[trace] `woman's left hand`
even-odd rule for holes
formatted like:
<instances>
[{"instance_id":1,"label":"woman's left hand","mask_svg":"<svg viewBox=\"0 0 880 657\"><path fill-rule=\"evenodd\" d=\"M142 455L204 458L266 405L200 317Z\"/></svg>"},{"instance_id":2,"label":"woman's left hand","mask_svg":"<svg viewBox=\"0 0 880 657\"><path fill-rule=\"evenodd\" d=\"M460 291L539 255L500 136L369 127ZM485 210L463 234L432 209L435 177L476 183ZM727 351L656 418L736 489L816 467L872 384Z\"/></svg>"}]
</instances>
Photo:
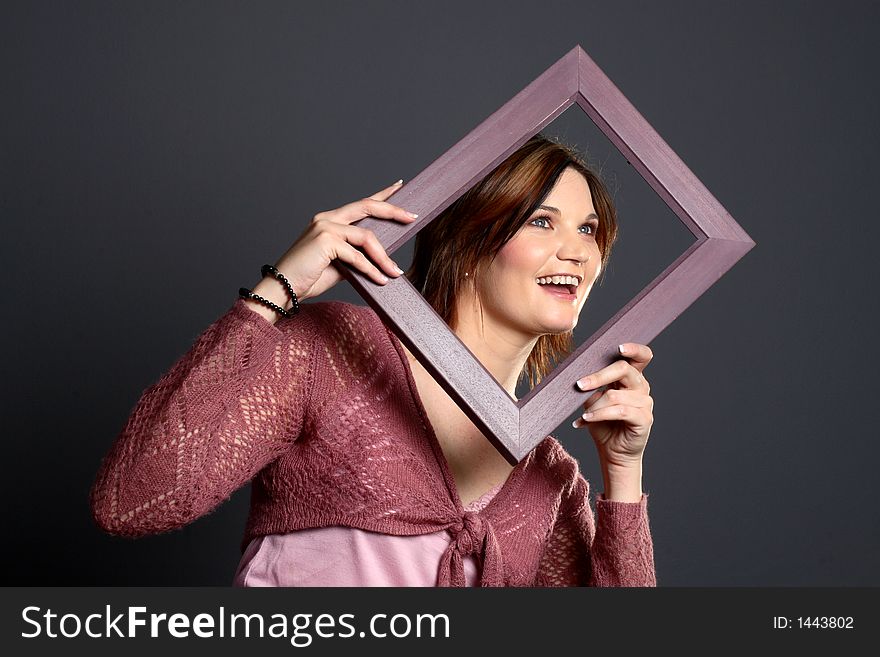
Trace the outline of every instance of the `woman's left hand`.
<instances>
[{"instance_id":1,"label":"woman's left hand","mask_svg":"<svg viewBox=\"0 0 880 657\"><path fill-rule=\"evenodd\" d=\"M596 390L583 404L584 411L594 413L589 419L579 418L573 423L577 428L586 424L598 450L600 462L607 466L623 469L640 465L653 422L653 400L650 395L650 385L642 373L653 358L653 352L648 346L635 343L624 343L623 358L589 376L578 380L577 385L583 390ZM609 385L607 391L600 388L605 385Z\"/></svg>"}]
</instances>

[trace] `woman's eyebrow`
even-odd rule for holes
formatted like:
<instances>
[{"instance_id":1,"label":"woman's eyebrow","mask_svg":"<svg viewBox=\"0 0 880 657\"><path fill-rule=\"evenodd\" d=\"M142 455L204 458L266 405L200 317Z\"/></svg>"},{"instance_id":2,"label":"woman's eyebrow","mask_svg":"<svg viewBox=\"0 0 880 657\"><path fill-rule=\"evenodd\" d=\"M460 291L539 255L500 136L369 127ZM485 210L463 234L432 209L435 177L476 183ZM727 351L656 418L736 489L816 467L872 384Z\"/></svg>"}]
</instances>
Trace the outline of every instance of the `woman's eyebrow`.
<instances>
[{"instance_id":1,"label":"woman's eyebrow","mask_svg":"<svg viewBox=\"0 0 880 657\"><path fill-rule=\"evenodd\" d=\"M539 205L537 209L543 209L559 215L562 215L559 209L553 206L543 205ZM599 219L596 213L590 213L585 219L585 221L592 219Z\"/></svg>"}]
</instances>

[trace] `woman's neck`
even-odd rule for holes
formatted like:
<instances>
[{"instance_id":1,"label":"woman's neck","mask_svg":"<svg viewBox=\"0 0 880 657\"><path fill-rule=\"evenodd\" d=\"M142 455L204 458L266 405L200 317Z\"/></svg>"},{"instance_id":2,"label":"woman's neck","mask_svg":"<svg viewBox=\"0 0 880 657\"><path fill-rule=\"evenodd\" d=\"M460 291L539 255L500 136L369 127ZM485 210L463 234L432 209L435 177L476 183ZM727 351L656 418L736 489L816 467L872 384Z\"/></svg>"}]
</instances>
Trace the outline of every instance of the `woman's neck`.
<instances>
[{"instance_id":1,"label":"woman's neck","mask_svg":"<svg viewBox=\"0 0 880 657\"><path fill-rule=\"evenodd\" d=\"M514 400L516 399L516 385L528 359L539 338L535 335L526 335L510 326L502 324L494 318L484 315L476 304L460 303L456 315L454 331L458 337Z\"/></svg>"}]
</instances>

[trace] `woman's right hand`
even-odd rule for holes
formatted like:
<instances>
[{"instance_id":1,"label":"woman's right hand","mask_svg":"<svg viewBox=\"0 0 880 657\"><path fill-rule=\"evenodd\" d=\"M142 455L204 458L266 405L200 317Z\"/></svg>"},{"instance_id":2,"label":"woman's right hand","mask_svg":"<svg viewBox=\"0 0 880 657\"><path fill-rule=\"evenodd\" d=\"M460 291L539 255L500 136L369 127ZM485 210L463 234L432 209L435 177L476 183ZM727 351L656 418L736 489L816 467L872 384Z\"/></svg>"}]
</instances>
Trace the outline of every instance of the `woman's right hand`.
<instances>
[{"instance_id":1,"label":"woman's right hand","mask_svg":"<svg viewBox=\"0 0 880 657\"><path fill-rule=\"evenodd\" d=\"M333 260L339 259L350 264L380 284L389 282L382 270L390 276L397 277L403 273L389 256L372 231L350 224L368 216L383 219L390 219L411 223L417 216L385 201L402 187L402 180L394 184L368 197L345 205L336 209L316 214L307 228L275 265L278 270L287 277L299 301L316 297L332 287L342 279L342 275L331 264ZM374 262L382 266L381 270L353 245L361 246Z\"/></svg>"}]
</instances>

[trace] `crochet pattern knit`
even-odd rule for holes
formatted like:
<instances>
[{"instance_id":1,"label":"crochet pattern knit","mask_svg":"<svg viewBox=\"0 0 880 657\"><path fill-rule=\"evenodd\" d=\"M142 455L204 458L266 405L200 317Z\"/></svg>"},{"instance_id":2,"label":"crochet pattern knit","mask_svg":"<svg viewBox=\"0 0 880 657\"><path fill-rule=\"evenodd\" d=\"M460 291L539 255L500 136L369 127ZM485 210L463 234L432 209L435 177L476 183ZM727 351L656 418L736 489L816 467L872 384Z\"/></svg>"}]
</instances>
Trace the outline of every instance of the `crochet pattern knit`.
<instances>
[{"instance_id":1,"label":"crochet pattern knit","mask_svg":"<svg viewBox=\"0 0 880 657\"><path fill-rule=\"evenodd\" d=\"M303 303L298 315L272 324L237 298L231 308L199 335L190 349L153 385L146 389L102 462L89 496L93 516L100 529L117 536L136 537L177 529L212 511L236 490L253 479L250 512L241 544L242 552L253 537L316 527L343 526L396 535L415 535L447 529L454 539L441 561L437 583L442 586L464 586L463 555L477 555L483 586L656 586L652 543L647 512L647 493L637 502L610 501L597 494L595 518L589 504L589 486L574 460L551 435L518 464L490 503L478 513L463 510L454 480L419 395L402 345L371 308L338 301Z\"/></svg>"}]
</instances>

